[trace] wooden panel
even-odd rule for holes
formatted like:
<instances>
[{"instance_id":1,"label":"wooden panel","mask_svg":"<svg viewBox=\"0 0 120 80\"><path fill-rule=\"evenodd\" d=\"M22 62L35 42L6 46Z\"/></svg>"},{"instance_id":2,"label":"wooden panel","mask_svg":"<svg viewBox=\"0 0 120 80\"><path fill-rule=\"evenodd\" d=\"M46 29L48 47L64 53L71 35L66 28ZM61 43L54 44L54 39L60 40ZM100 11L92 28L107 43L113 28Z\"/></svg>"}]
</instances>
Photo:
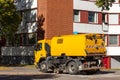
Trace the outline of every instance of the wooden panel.
<instances>
[{"instance_id":1,"label":"wooden panel","mask_svg":"<svg viewBox=\"0 0 120 80\"><path fill-rule=\"evenodd\" d=\"M98 24L102 24L102 13L98 13Z\"/></svg>"},{"instance_id":2,"label":"wooden panel","mask_svg":"<svg viewBox=\"0 0 120 80\"><path fill-rule=\"evenodd\" d=\"M81 23L88 23L88 11L81 11L80 15L81 13L81 21L80 19Z\"/></svg>"}]
</instances>

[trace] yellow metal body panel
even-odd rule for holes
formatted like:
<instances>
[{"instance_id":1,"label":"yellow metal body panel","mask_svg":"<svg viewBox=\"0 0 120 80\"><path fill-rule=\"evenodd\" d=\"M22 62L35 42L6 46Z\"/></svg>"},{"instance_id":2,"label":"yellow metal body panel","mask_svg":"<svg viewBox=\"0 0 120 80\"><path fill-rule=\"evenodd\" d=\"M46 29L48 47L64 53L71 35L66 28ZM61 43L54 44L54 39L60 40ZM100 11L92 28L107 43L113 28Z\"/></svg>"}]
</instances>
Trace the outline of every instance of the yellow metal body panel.
<instances>
[{"instance_id":1,"label":"yellow metal body panel","mask_svg":"<svg viewBox=\"0 0 120 80\"><path fill-rule=\"evenodd\" d=\"M76 35L69 35L58 37L54 37L51 41L51 55L54 56L62 56L60 55L65 54L67 56L81 56L96 55L105 55L106 51L106 49L104 43L103 37L102 35L94 34L80 34Z\"/></svg>"},{"instance_id":2,"label":"yellow metal body panel","mask_svg":"<svg viewBox=\"0 0 120 80\"><path fill-rule=\"evenodd\" d=\"M95 39L92 35L90 40L89 38L87 39L86 40L86 50L88 54L92 54L90 53L95 54L101 54L105 55L106 53L105 43L103 39L105 37L102 35L95 35L96 38Z\"/></svg>"},{"instance_id":3,"label":"yellow metal body panel","mask_svg":"<svg viewBox=\"0 0 120 80\"><path fill-rule=\"evenodd\" d=\"M65 54L67 56L86 56L85 48L86 46L85 42L86 38L85 39L85 34L82 34L78 35L70 35L58 37L54 37L51 41L51 55L54 56L62 56L60 55Z\"/></svg>"}]
</instances>

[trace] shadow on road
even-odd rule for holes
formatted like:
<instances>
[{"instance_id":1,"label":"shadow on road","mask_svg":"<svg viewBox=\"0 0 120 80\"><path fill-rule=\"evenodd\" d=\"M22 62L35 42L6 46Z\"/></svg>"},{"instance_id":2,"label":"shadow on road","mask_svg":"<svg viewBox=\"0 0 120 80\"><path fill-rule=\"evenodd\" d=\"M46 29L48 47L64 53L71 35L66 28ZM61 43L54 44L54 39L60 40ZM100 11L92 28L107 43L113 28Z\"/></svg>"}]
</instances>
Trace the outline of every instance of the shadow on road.
<instances>
[{"instance_id":1,"label":"shadow on road","mask_svg":"<svg viewBox=\"0 0 120 80\"><path fill-rule=\"evenodd\" d=\"M79 73L78 75L81 75L79 74L84 75L95 75L102 74L106 74L117 73L114 71L107 70L105 71L98 71L94 73L87 72L83 72L85 71Z\"/></svg>"},{"instance_id":2,"label":"shadow on road","mask_svg":"<svg viewBox=\"0 0 120 80\"><path fill-rule=\"evenodd\" d=\"M38 75L0 75L0 80L33 80L38 79L36 80L41 79L39 80L48 79L54 79L59 77L54 74L40 74Z\"/></svg>"},{"instance_id":3,"label":"shadow on road","mask_svg":"<svg viewBox=\"0 0 120 80\"><path fill-rule=\"evenodd\" d=\"M106 74L115 73L115 71L111 71L107 70L109 71L100 71L96 73L98 74Z\"/></svg>"}]
</instances>

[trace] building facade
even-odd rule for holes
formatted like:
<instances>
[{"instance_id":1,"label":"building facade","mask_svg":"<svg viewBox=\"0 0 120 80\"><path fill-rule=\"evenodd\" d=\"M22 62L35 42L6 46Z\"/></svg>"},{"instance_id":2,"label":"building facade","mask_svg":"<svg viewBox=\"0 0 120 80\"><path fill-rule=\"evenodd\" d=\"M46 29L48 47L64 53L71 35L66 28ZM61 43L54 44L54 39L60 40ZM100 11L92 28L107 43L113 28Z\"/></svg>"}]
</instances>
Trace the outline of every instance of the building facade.
<instances>
[{"instance_id":1,"label":"building facade","mask_svg":"<svg viewBox=\"0 0 120 80\"><path fill-rule=\"evenodd\" d=\"M120 52L119 50L120 46L120 18L119 20L120 14L119 5L120 5L118 0L116 0L110 8L110 10L105 10L101 11L102 9L97 7L95 4L95 0L54 0L56 1L48 0L38 0L38 17L40 14L44 14L46 20L44 25L43 27L45 30L46 31L45 38L51 38L54 36L67 34L80 33L78 34L85 33L90 33L103 34L107 35L105 37L105 41L107 49L107 57L103 60L106 68L120 68L120 62L119 64L120 58L119 60ZM72 29L72 33L71 31ZM58 4L60 5L57 5Z\"/></svg>"},{"instance_id":2,"label":"building facade","mask_svg":"<svg viewBox=\"0 0 120 80\"><path fill-rule=\"evenodd\" d=\"M17 41L13 44L20 46L28 45L32 45L35 44L36 38L37 23L36 25L37 18L36 15L37 17L37 0L14 0L15 6L16 4L17 12L18 10L21 14L22 19L21 23L18 28L18 31L15 36L16 36L15 40Z\"/></svg>"},{"instance_id":3,"label":"building facade","mask_svg":"<svg viewBox=\"0 0 120 80\"><path fill-rule=\"evenodd\" d=\"M110 64L111 68L120 68L120 12L119 7L120 9L120 4L119 0L115 0L115 4L114 2L112 6L111 6L109 11L105 11L103 12L107 13L108 19L107 21L108 25L108 29L106 41L107 45L107 55L111 57L110 59L111 65Z\"/></svg>"},{"instance_id":4,"label":"building facade","mask_svg":"<svg viewBox=\"0 0 120 80\"><path fill-rule=\"evenodd\" d=\"M95 0L73 0L74 7L73 5L74 14L73 31L73 32L82 33L94 33L103 34L107 35L105 37L105 41L107 49L107 56L109 57L105 57L104 61L105 63L105 67L108 68L120 68L120 12L119 8L120 8L119 0L116 0L110 8L110 10L105 10L101 11L101 8L98 8L95 4Z\"/></svg>"},{"instance_id":5,"label":"building facade","mask_svg":"<svg viewBox=\"0 0 120 80\"><path fill-rule=\"evenodd\" d=\"M16 39L19 39L16 41L16 45L24 46L29 45L35 44L35 42L37 39L36 33L37 35L39 31L40 30L37 30L42 28L44 30L44 34L41 34L45 37L42 39L50 39L54 36L58 36L62 35L78 33L79 34L84 33L88 33L105 34L105 40L107 51L107 56L109 57L105 57L104 61L106 66L104 67L109 68L120 68L120 12L119 7L120 9L120 4L118 0L116 0L110 8L110 10L105 10L101 11L101 8L98 8L95 4L95 0L15 0L15 5L17 6L17 10L21 12L22 20L21 24L19 25L19 29L16 35ZM41 16L41 14L44 19L42 26L38 26L36 22L37 21L38 21L37 17Z\"/></svg>"},{"instance_id":6,"label":"building facade","mask_svg":"<svg viewBox=\"0 0 120 80\"><path fill-rule=\"evenodd\" d=\"M39 17L40 15L44 15L42 16L46 19L45 20L42 27L45 31L45 39L50 39L54 36L58 36L68 34L72 34L73 30L72 26L73 28L73 0L38 0L38 9L37 14L38 12L37 16Z\"/></svg>"}]
</instances>

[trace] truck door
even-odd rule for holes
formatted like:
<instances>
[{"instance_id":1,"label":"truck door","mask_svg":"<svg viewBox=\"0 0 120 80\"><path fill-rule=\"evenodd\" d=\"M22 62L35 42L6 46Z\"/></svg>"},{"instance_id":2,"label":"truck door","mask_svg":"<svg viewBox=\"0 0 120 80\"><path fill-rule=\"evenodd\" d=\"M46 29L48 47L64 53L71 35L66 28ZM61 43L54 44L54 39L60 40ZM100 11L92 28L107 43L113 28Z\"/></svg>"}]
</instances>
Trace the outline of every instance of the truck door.
<instances>
[{"instance_id":1,"label":"truck door","mask_svg":"<svg viewBox=\"0 0 120 80\"><path fill-rule=\"evenodd\" d=\"M38 63L41 57L45 57L44 45L42 43L38 43L36 46L35 51L35 63Z\"/></svg>"}]
</instances>

